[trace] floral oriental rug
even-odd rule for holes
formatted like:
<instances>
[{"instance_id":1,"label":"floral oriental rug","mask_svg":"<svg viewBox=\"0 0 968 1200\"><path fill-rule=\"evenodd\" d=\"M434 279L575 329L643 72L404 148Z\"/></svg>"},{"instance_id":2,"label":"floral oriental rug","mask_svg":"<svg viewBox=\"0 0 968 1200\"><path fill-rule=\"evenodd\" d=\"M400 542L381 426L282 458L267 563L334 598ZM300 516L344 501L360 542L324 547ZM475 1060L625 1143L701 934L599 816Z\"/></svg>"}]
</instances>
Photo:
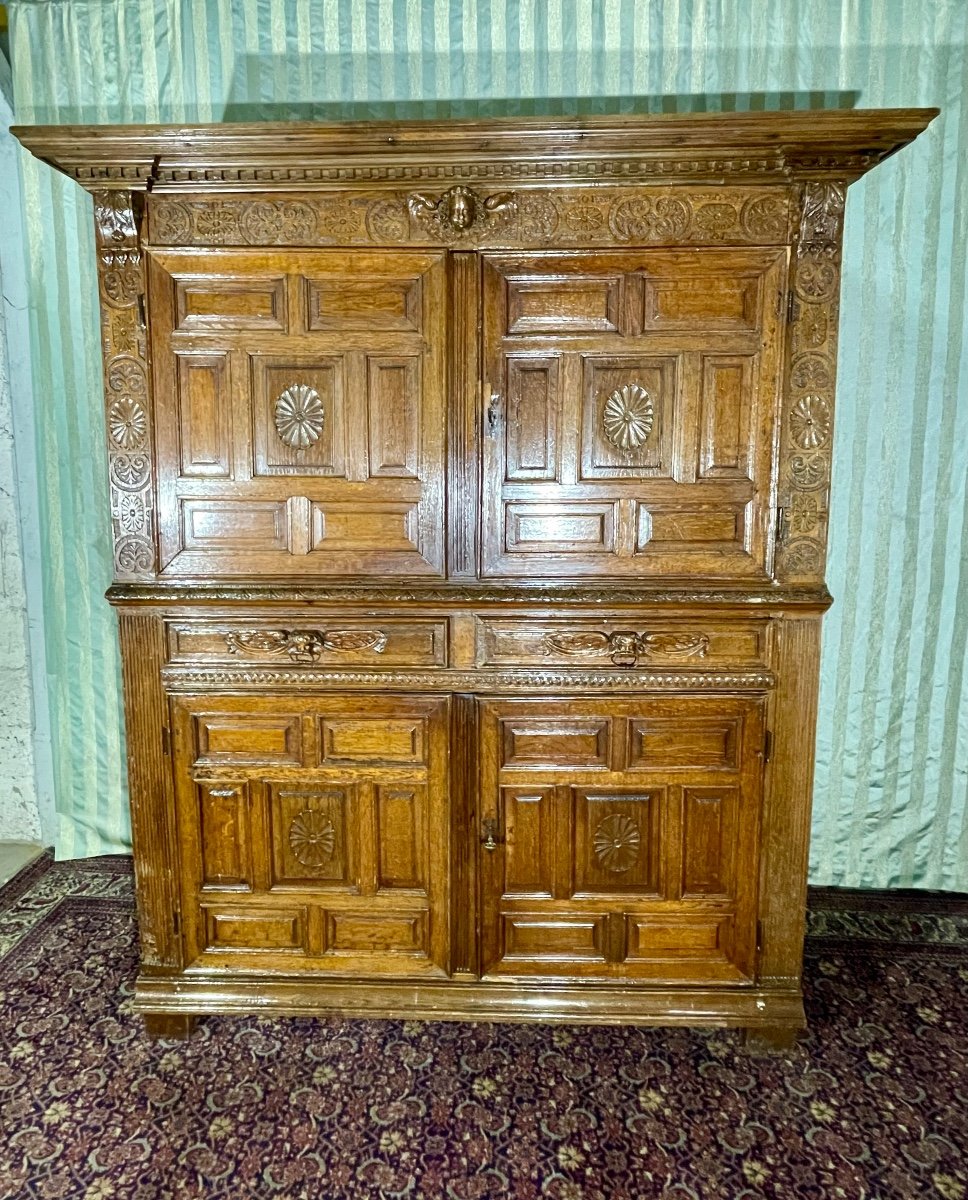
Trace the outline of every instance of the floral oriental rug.
<instances>
[{"instance_id":1,"label":"floral oriental rug","mask_svg":"<svg viewBox=\"0 0 968 1200\"><path fill-rule=\"evenodd\" d=\"M777 1057L749 1057L732 1032L324 1019L207 1018L187 1043L150 1042L131 1008L137 949L130 862L121 858L56 863L44 856L0 889L0 1197L84 1200L544 1200L968 1200L968 905L858 903L846 908L828 893L814 899L805 981L810 1030L793 1051Z\"/></svg>"}]
</instances>

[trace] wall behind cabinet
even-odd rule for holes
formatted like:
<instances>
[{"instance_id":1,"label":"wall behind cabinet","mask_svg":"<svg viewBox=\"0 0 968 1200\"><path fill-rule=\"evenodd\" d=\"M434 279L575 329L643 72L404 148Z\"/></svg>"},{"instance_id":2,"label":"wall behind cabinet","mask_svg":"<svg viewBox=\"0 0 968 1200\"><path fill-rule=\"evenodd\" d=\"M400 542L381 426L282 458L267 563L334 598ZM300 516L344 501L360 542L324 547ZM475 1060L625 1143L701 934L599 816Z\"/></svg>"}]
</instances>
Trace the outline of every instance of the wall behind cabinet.
<instances>
[{"instance_id":1,"label":"wall behind cabinet","mask_svg":"<svg viewBox=\"0 0 968 1200\"><path fill-rule=\"evenodd\" d=\"M10 15L18 119L22 122L199 121L271 117L360 117L769 107L940 105L944 113L915 144L852 188L847 217L830 584L837 601L825 624L812 880L840 885L968 888L968 744L966 502L968 467L968 368L966 284L968 229L968 7L960 0L805 1L664 0L310 0L72 0L71 4L14 0ZM99 599L108 578L107 511L89 201L67 182L24 156L30 268L36 303L33 332L40 479L44 482L45 602L62 856L124 848L127 835L113 613ZM76 277L63 264L81 261L86 268Z\"/></svg>"}]
</instances>

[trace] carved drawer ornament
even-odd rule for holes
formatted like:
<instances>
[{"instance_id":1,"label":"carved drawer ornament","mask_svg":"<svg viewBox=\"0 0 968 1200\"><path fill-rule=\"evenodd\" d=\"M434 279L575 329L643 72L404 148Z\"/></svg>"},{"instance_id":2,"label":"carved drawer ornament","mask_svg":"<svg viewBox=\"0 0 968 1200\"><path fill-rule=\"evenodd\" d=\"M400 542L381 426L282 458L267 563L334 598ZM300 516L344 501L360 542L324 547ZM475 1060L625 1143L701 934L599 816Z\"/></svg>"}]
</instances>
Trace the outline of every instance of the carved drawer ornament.
<instances>
[{"instance_id":1,"label":"carved drawer ornament","mask_svg":"<svg viewBox=\"0 0 968 1200\"><path fill-rule=\"evenodd\" d=\"M288 833L288 840L293 857L304 866L311 868L320 868L333 854L336 843L336 832L332 821L322 813L311 809L304 809L295 815L291 822Z\"/></svg>"},{"instance_id":2,"label":"carved drawer ornament","mask_svg":"<svg viewBox=\"0 0 968 1200\"><path fill-rule=\"evenodd\" d=\"M615 390L605 400L602 422L605 435L609 442L619 450L626 451L637 449L648 440L654 425L654 404L650 393L638 383L632 383Z\"/></svg>"},{"instance_id":3,"label":"carved drawer ornament","mask_svg":"<svg viewBox=\"0 0 968 1200\"><path fill-rule=\"evenodd\" d=\"M512 214L515 208L514 195L510 192L499 192L483 198L468 186L460 185L448 190L436 199L424 193L413 193L408 199L408 209L413 218L426 224L430 231L439 236L460 234L468 230L477 223L484 223L495 214Z\"/></svg>"},{"instance_id":4,"label":"carved drawer ornament","mask_svg":"<svg viewBox=\"0 0 968 1200\"><path fill-rule=\"evenodd\" d=\"M601 819L594 832L593 843L595 855L605 869L614 873L623 873L631 868L638 859L641 840L639 828L631 818L624 814L613 814Z\"/></svg>"},{"instance_id":5,"label":"carved drawer ornament","mask_svg":"<svg viewBox=\"0 0 968 1200\"><path fill-rule=\"evenodd\" d=\"M641 633L633 631L593 631L577 633L550 633L545 635L543 644L545 654L558 653L577 657L594 658L610 657L617 666L635 666L640 658L648 659L653 656L680 658L704 657L708 648L708 637L699 634L659 633Z\"/></svg>"},{"instance_id":6,"label":"carved drawer ornament","mask_svg":"<svg viewBox=\"0 0 968 1200\"><path fill-rule=\"evenodd\" d=\"M325 418L325 410L318 392L307 384L291 384L283 391L275 402L274 419L279 438L289 447L299 450L307 448L315 443L322 434Z\"/></svg>"},{"instance_id":7,"label":"carved drawer ornament","mask_svg":"<svg viewBox=\"0 0 968 1200\"><path fill-rule=\"evenodd\" d=\"M387 646L387 635L379 630L348 630L312 631L259 630L244 632L231 631L224 635L229 653L287 655L291 661L301 663L316 663L324 651L347 653L368 650L381 654Z\"/></svg>"}]
</instances>

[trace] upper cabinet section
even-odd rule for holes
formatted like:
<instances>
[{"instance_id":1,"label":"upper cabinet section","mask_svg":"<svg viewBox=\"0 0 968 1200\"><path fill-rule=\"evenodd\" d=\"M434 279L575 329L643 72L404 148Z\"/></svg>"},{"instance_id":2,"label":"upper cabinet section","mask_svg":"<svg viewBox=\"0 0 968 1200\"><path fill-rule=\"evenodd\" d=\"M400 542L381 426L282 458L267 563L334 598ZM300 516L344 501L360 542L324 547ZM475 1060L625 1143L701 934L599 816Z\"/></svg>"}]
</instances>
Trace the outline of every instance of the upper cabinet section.
<instances>
[{"instance_id":1,"label":"upper cabinet section","mask_svg":"<svg viewBox=\"0 0 968 1200\"><path fill-rule=\"evenodd\" d=\"M824 589L842 230L847 185L918 135L935 109L449 122L16 129L24 145L94 193L105 366L106 425L116 581L125 583L279 580L286 583L449 579L456 585L611 580L692 589Z\"/></svg>"}]
</instances>

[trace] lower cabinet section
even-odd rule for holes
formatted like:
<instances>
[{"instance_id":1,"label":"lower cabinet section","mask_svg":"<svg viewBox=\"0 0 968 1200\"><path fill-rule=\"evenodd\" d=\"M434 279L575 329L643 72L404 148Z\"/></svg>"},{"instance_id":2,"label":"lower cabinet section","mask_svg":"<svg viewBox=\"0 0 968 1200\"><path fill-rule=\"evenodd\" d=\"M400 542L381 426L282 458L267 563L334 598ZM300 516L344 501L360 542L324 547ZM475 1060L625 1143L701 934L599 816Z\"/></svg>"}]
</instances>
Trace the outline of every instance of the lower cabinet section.
<instances>
[{"instance_id":1,"label":"lower cabinet section","mask_svg":"<svg viewBox=\"0 0 968 1200\"><path fill-rule=\"evenodd\" d=\"M479 999L455 1001L453 1011L487 1013L489 988L498 1012L515 1011L514 988L548 1013L567 1014L580 994L575 1019L629 1019L637 1003L619 993L692 995L739 994L756 989L758 874L766 702L764 696L545 697L537 698L350 694L180 694L169 697L179 845L184 982L189 986L248 986L256 978L293 988L372 986L386 1001L381 1011L407 1011L400 986L477 987ZM344 995L331 1006L356 1009ZM440 992L431 1004L449 1009Z\"/></svg>"},{"instance_id":2,"label":"lower cabinet section","mask_svg":"<svg viewBox=\"0 0 968 1200\"><path fill-rule=\"evenodd\" d=\"M186 956L189 968L340 972L365 975L444 974L449 966L450 874L450 791L448 773L448 699L435 697L263 697L185 696L173 701L175 772L182 865Z\"/></svg>"}]
</instances>

